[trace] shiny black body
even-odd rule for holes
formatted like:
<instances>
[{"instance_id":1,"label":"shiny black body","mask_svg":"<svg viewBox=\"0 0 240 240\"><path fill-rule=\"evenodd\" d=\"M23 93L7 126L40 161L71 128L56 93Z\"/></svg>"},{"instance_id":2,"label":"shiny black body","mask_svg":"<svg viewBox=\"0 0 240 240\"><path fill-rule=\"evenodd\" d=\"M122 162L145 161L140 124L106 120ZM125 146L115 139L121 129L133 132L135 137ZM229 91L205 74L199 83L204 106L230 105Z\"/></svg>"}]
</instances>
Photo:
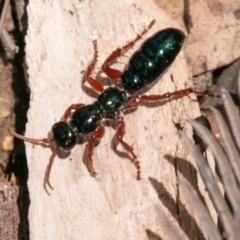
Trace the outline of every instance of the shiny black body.
<instances>
[{"instance_id":1,"label":"shiny black body","mask_svg":"<svg viewBox=\"0 0 240 240\"><path fill-rule=\"evenodd\" d=\"M134 53L129 62L128 68L122 73L121 79L124 89L130 93L133 93L141 89L145 86L151 83L162 75L165 70L169 67L176 57L181 49L184 39L184 33L177 29L169 28L158 32L150 38L146 40L138 51Z\"/></svg>"},{"instance_id":2,"label":"shiny black body","mask_svg":"<svg viewBox=\"0 0 240 240\"><path fill-rule=\"evenodd\" d=\"M146 40L138 51L134 53L129 62L128 66L122 74L121 76L121 80L124 91L122 91L117 88L108 88L101 93L93 104L84 106L74 111L68 122L60 121L52 126L53 140L56 142L57 146L65 150L70 150L76 145L76 134L88 134L94 132L105 118L107 114L114 116L119 113L121 109L129 102L125 92L134 93L161 76L162 74L174 60L179 52L183 43L184 35L180 30L169 28L158 32L150 38Z\"/></svg>"},{"instance_id":3,"label":"shiny black body","mask_svg":"<svg viewBox=\"0 0 240 240\"><path fill-rule=\"evenodd\" d=\"M75 133L86 134L88 134L96 130L99 125L99 124L105 117L105 113L109 112L113 112L117 110L122 106L123 106L126 100L126 97L124 92L116 88L107 88L104 92L99 95L97 101L90 105L87 105L81 108L76 110L73 114L70 121L70 125Z\"/></svg>"},{"instance_id":4,"label":"shiny black body","mask_svg":"<svg viewBox=\"0 0 240 240\"><path fill-rule=\"evenodd\" d=\"M105 117L109 112L114 114L114 112L119 110L126 102L126 93L116 88L108 88L98 96L98 99L92 104L84 106L76 110L72 115L69 123L62 121L58 122L53 125L52 129L53 139L57 145L65 150L69 151L75 146L76 142L76 134L83 134L85 135L95 131Z\"/></svg>"}]
</instances>

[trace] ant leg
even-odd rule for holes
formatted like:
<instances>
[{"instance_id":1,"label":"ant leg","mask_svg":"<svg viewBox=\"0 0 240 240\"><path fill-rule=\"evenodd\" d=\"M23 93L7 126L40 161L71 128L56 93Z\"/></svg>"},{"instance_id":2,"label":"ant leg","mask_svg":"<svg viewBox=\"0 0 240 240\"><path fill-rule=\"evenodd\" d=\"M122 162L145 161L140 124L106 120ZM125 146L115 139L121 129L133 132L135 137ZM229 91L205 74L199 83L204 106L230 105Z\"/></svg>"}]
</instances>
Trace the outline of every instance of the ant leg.
<instances>
[{"instance_id":1,"label":"ant leg","mask_svg":"<svg viewBox=\"0 0 240 240\"><path fill-rule=\"evenodd\" d=\"M221 96L216 94L210 93L206 93L198 91L196 91L190 88L185 88L187 89L177 90L179 91L170 92L160 95L148 95L150 96L145 95L134 97L130 97L126 105L126 108L131 108L138 107L142 102L149 101L156 101L165 100L173 98L179 98L185 96L187 96L193 93L199 96L215 98L221 99Z\"/></svg>"},{"instance_id":2,"label":"ant leg","mask_svg":"<svg viewBox=\"0 0 240 240\"><path fill-rule=\"evenodd\" d=\"M52 166L54 159L57 154L59 150L59 149L57 146L53 151L53 152L49 160L49 162L46 168L44 179L44 187L45 191L49 194L46 187L48 185L53 191L54 189L50 183L49 177L50 179L50 174Z\"/></svg>"},{"instance_id":3,"label":"ant leg","mask_svg":"<svg viewBox=\"0 0 240 240\"><path fill-rule=\"evenodd\" d=\"M92 159L94 148L94 141L97 139L101 139L104 135L105 131L104 126L100 126L99 128L94 131L91 135L87 145L86 148L86 152L87 156L86 157L86 161L85 163L88 169L88 170L93 178L96 174L96 172L93 165L93 161Z\"/></svg>"},{"instance_id":4,"label":"ant leg","mask_svg":"<svg viewBox=\"0 0 240 240\"><path fill-rule=\"evenodd\" d=\"M169 92L162 95L148 95L150 96L143 95L140 97L141 101L156 101L168 99L173 98L178 98L192 94L192 93L197 95L200 96L206 97L217 98L221 99L221 96L216 94L210 93L206 93L194 90L191 88L187 88L185 89L184 89L172 92Z\"/></svg>"},{"instance_id":5,"label":"ant leg","mask_svg":"<svg viewBox=\"0 0 240 240\"><path fill-rule=\"evenodd\" d=\"M64 113L64 114L61 119L62 122L63 120L65 123L71 114L72 109L73 110L76 110L84 106L85 106L85 104L79 103L77 104L73 104L69 107L67 109Z\"/></svg>"},{"instance_id":6,"label":"ant leg","mask_svg":"<svg viewBox=\"0 0 240 240\"><path fill-rule=\"evenodd\" d=\"M104 90L104 89L101 83L95 79L94 79L91 77L90 76L94 69L95 68L98 56L97 41L95 41L93 42L94 50L94 54L93 59L89 65L86 71L86 79L87 81L93 89L99 92L103 92Z\"/></svg>"},{"instance_id":7,"label":"ant leg","mask_svg":"<svg viewBox=\"0 0 240 240\"><path fill-rule=\"evenodd\" d=\"M125 127L125 123L123 117L119 116L117 117L116 118L117 123L118 121L119 126L117 130L117 131L116 135L118 140L124 149L132 155L132 160L137 170L137 180L140 180L141 178L141 174L140 163L137 159L137 157L133 150L133 147L128 144L123 140L123 136L124 136L126 132Z\"/></svg>"},{"instance_id":8,"label":"ant leg","mask_svg":"<svg viewBox=\"0 0 240 240\"><path fill-rule=\"evenodd\" d=\"M147 33L150 28L155 24L155 20L152 20L150 24L149 24L147 28L143 28L145 29L139 34L138 34L136 38L125 45L121 48L118 48L110 54L103 64L102 66L102 70L109 78L114 79L118 79L121 77L122 73L122 72L116 69L110 68L109 65L112 61L123 55L123 53L129 49L129 48L133 47L135 43L141 39L143 35Z\"/></svg>"}]
</instances>

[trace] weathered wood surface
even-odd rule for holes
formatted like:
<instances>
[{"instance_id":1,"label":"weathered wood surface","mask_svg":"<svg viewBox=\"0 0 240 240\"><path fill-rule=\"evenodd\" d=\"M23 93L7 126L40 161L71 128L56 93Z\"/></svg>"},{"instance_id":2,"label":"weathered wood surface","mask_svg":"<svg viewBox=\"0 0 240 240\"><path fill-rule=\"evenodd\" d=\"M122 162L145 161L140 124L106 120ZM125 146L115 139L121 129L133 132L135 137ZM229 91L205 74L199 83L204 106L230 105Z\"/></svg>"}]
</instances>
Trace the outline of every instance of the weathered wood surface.
<instances>
[{"instance_id":1,"label":"weathered wood surface","mask_svg":"<svg viewBox=\"0 0 240 240\"><path fill-rule=\"evenodd\" d=\"M105 136L95 150L94 157L94 165L98 174L96 179L91 177L83 162L83 155L85 144L77 145L68 157L55 159L50 179L54 189L49 195L44 191L43 184L44 173L51 153L50 149L26 143L29 169L29 179L28 183L31 202L29 214L30 230L30 239L59 239L147 239L146 228L164 237L164 231L159 224L154 206L159 203L164 204L172 216L182 222L182 229L193 239L198 239L199 232L193 227L191 219L183 205L184 199L179 191L177 181L177 169L190 179L196 184L196 175L191 171L191 167L183 159L191 159L179 138L175 124L180 124L186 132L191 133L190 128L185 120L199 115L198 104L191 100L196 96L192 96L160 104L155 107L142 106L136 111L125 117L127 132L125 138L127 142L134 145L134 149L138 156L141 163L142 181L136 181L136 169L128 158L117 155L113 148L112 139L116 131L112 128L107 126ZM84 92L82 87L83 73L92 58L93 52L92 40L97 39L99 50L98 69L107 56L115 49L134 39L153 18L157 21L153 28L148 32L147 37L159 30L168 27L179 27L176 23L157 7L153 1L135 0L113 1L109 0L79 1L70 0L42 1L34 0L29 2L27 10L28 14L28 32L26 38L26 59L31 97L26 136L42 138L47 136L53 124L58 121L67 107L73 103L92 103L95 99ZM147 94L160 94L189 86L187 66L183 50L166 74L149 90ZM159 181L154 190L148 178L153 178ZM138 48L140 42L131 50L125 55L130 56L132 51ZM119 61L124 63L128 62L128 57L122 57ZM171 155L173 160L164 159L165 153ZM118 64L121 70L125 64ZM122 147L118 145L117 150L122 151ZM170 75L174 76L172 81Z\"/></svg>"}]
</instances>

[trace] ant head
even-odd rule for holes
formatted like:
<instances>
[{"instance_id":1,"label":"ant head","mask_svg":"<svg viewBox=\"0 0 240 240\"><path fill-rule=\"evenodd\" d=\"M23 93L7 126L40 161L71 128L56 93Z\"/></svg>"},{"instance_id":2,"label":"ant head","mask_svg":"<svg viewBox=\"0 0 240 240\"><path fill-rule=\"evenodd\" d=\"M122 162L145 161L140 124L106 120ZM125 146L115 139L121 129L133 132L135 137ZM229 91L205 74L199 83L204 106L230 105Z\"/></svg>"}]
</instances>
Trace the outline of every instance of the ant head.
<instances>
[{"instance_id":1,"label":"ant head","mask_svg":"<svg viewBox=\"0 0 240 240\"><path fill-rule=\"evenodd\" d=\"M70 151L76 144L76 135L73 131L71 127L65 122L64 121L60 121L60 122L55 123L52 127L53 140L56 144L58 146L64 150L66 151Z\"/></svg>"}]
</instances>

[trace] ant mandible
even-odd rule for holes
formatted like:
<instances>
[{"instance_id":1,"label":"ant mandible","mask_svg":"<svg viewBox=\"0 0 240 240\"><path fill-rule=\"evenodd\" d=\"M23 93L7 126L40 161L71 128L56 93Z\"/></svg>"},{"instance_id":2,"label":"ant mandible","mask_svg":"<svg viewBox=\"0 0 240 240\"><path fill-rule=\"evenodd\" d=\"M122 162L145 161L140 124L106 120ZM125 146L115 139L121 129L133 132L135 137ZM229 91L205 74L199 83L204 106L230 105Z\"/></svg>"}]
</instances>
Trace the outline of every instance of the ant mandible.
<instances>
[{"instance_id":1,"label":"ant mandible","mask_svg":"<svg viewBox=\"0 0 240 240\"><path fill-rule=\"evenodd\" d=\"M111 115L118 125L116 132L117 139L124 149L131 155L131 159L135 166L137 171L137 180L141 179L140 163L134 151L132 146L125 142L123 138L126 132L124 119L121 113L124 110L137 107L144 102L149 101L157 101L169 99L173 97L179 97L186 96L192 93L205 96L215 97L215 95L202 93L189 88L160 95L143 95L139 96L135 95L131 95L160 77L165 70L170 66L180 51L184 41L184 33L178 29L170 28L157 32L143 43L139 50L134 53L129 61L127 69L122 72L116 69L111 68L110 64L118 58L122 56L125 51L134 46L136 42L142 38L154 24L154 19L136 38L125 45L121 48L118 48L110 54L101 67L102 71L119 86L119 79L121 87L108 87L106 90L98 80L91 77L92 72L95 68L98 56L97 42L93 41L94 51L93 59L87 68L85 74L86 80L94 90L100 93L97 99L93 104L87 105L81 103L73 104L67 108L60 121L56 123L52 126L52 139L48 138L38 139L29 138L18 134L12 130L11 131L14 136L27 142L49 146L53 141L56 145L49 160L45 173L44 182L44 187L47 192L46 185L53 189L49 181L51 168L55 157L61 149L65 151L69 151L77 144L77 138L76 134L89 135L88 142L86 146L86 165L91 175L95 177L96 173L93 164L93 159L94 143L96 139L101 139L104 135L104 128L103 121L107 116Z\"/></svg>"}]
</instances>

